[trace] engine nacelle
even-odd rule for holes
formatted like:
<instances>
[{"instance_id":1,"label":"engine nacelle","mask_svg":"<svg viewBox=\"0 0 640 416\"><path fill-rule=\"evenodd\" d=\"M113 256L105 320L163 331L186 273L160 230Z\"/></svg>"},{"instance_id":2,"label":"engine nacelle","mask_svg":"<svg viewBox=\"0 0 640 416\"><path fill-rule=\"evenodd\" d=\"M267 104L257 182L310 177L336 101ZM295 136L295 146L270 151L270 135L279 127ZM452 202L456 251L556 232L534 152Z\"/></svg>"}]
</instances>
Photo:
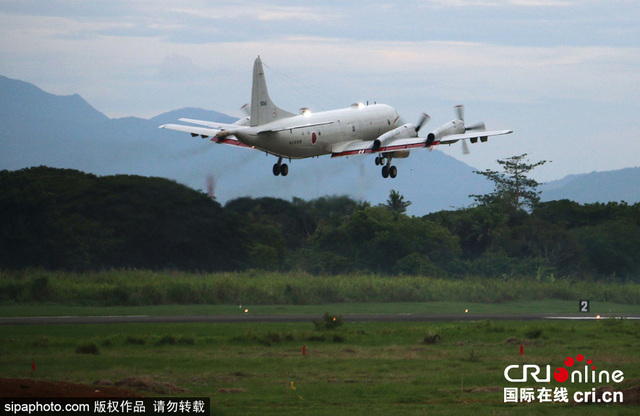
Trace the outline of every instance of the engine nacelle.
<instances>
[{"instance_id":1,"label":"engine nacelle","mask_svg":"<svg viewBox=\"0 0 640 416\"><path fill-rule=\"evenodd\" d=\"M449 135L456 134L464 134L465 130L464 124L459 120L454 120L437 128L431 132L427 135L427 139L424 146L428 147L431 146L435 141L439 141L442 137Z\"/></svg>"},{"instance_id":2,"label":"engine nacelle","mask_svg":"<svg viewBox=\"0 0 640 416\"><path fill-rule=\"evenodd\" d=\"M416 137L415 124L407 123L388 132L380 136L375 140L373 142L372 151L378 151L382 147L394 140L399 139L407 138Z\"/></svg>"},{"instance_id":3,"label":"engine nacelle","mask_svg":"<svg viewBox=\"0 0 640 416\"><path fill-rule=\"evenodd\" d=\"M432 145L435 140L436 137L434 133L429 133L427 137L427 139L425 143L425 147L428 147Z\"/></svg>"}]
</instances>

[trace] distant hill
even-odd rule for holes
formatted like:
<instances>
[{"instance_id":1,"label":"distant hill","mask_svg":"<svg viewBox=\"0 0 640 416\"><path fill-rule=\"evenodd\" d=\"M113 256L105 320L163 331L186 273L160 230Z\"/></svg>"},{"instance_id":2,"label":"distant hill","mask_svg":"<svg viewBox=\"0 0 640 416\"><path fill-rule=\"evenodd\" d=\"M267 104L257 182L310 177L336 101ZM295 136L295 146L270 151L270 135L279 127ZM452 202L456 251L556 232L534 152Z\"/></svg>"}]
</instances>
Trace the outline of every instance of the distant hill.
<instances>
[{"instance_id":1,"label":"distant hill","mask_svg":"<svg viewBox=\"0 0 640 416\"><path fill-rule=\"evenodd\" d=\"M158 125L175 122L182 117L231 123L236 118L213 111L191 108L170 111L147 120L134 117L111 119L94 108L79 95L61 96L48 93L29 83L0 76L0 140L2 144L0 155L0 169L14 170L39 165L61 168L71 168L98 175L131 174L172 179L196 189L205 189L208 177L214 178L216 198L222 203L243 196L311 199L327 195L346 195L375 204L384 203L393 188L413 202L407 212L412 215L423 215L430 212L467 206L471 203L470 194L482 194L492 191L492 183L473 173L473 168L439 151L415 151L410 158L396 160L400 175L394 180L383 180L372 157L329 158L293 160L288 178L274 177L270 172L276 158L255 151L219 145L178 132L158 129ZM578 193L579 175L572 181L545 185L544 199L570 198L580 200L580 195L568 192L573 189ZM638 201L625 195L619 199L616 193L604 196L612 200L628 198L628 202ZM636 170L630 177L619 181L636 180L634 187L638 189L638 174ZM623 181L607 190L630 188ZM593 188L586 188L584 195L594 194ZM601 183L593 177L586 182ZM562 188L574 183L565 193Z\"/></svg>"},{"instance_id":2,"label":"distant hill","mask_svg":"<svg viewBox=\"0 0 640 416\"><path fill-rule=\"evenodd\" d=\"M42 123L48 122L56 126L66 126L75 125L90 126L108 121L108 118L90 105L83 98L76 94L68 96L60 96L47 93L29 83L0 76L0 104L2 108L2 115L3 129L9 132L27 129L31 126L38 126ZM74 117L81 114L81 118Z\"/></svg>"},{"instance_id":3,"label":"distant hill","mask_svg":"<svg viewBox=\"0 0 640 416\"><path fill-rule=\"evenodd\" d=\"M541 187L543 201L569 199L581 203L588 203L618 201L624 201L628 203L635 203L640 202L640 167L612 171L598 172L592 172L588 174L570 175L560 180L547 183Z\"/></svg>"},{"instance_id":4,"label":"distant hill","mask_svg":"<svg viewBox=\"0 0 640 416\"><path fill-rule=\"evenodd\" d=\"M175 122L180 117L202 118L216 120L233 121L233 118L216 112L194 109L175 110L149 120L133 117L110 119L91 106L78 95L60 96L47 93L30 84L0 76L0 138L3 150L0 154L0 168L14 170L26 167L43 165L61 168L71 168L101 175L124 173L148 176L165 176L196 188L192 171L194 165L202 165L206 159L195 157L189 161L191 153L203 153L205 149L213 149L209 142L204 145L187 135L173 135L158 129L158 125L171 121ZM200 182L204 185L206 175L202 175Z\"/></svg>"}]
</instances>

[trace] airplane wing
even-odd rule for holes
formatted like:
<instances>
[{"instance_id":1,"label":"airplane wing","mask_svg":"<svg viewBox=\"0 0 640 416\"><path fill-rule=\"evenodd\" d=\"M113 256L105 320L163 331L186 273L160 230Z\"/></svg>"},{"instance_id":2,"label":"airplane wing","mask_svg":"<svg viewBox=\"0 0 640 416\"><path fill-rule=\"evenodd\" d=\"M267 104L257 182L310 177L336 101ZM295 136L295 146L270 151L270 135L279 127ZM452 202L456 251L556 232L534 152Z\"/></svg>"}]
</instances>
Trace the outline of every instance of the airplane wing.
<instances>
[{"instance_id":1,"label":"airplane wing","mask_svg":"<svg viewBox=\"0 0 640 416\"><path fill-rule=\"evenodd\" d=\"M495 131L483 131L471 133L459 134L445 136L441 139L427 145L427 138L423 137L402 138L391 141L373 151L374 141L354 141L342 143L333 146L331 157L336 157L374 153L383 153L418 148L430 148L437 145L446 144L451 144L461 140L468 140L476 138L483 138L491 136L510 134L513 130L499 130Z\"/></svg>"},{"instance_id":2,"label":"airplane wing","mask_svg":"<svg viewBox=\"0 0 640 416\"><path fill-rule=\"evenodd\" d=\"M296 125L292 126L278 128L266 130L259 131L258 134L265 134L277 132L304 128L333 124L335 122L333 121L326 121L324 122L320 122L309 124Z\"/></svg>"},{"instance_id":3,"label":"airplane wing","mask_svg":"<svg viewBox=\"0 0 640 416\"><path fill-rule=\"evenodd\" d=\"M444 136L441 140L435 142L431 145L444 144L450 144L455 143L460 140L464 140L468 139L488 137L491 136L504 135L509 134L513 132L512 130L500 130L496 131L478 131L473 133L457 134Z\"/></svg>"},{"instance_id":4,"label":"airplane wing","mask_svg":"<svg viewBox=\"0 0 640 416\"><path fill-rule=\"evenodd\" d=\"M374 151L373 149L374 141L354 141L333 145L331 157L336 157L374 153L394 151L415 148L424 147L427 139L418 137L414 138L397 139Z\"/></svg>"}]
</instances>

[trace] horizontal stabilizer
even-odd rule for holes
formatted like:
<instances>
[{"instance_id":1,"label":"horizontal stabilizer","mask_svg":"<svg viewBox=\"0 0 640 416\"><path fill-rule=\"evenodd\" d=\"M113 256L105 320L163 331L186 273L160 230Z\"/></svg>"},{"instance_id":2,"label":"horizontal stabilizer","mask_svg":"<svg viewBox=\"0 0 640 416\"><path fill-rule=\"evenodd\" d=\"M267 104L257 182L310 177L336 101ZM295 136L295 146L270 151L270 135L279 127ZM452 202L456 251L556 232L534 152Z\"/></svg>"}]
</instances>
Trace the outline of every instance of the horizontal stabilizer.
<instances>
[{"instance_id":1,"label":"horizontal stabilizer","mask_svg":"<svg viewBox=\"0 0 640 416\"><path fill-rule=\"evenodd\" d=\"M226 130L238 128L238 124L230 124L208 121L200 120L185 118L180 118L179 121L200 125L219 130Z\"/></svg>"},{"instance_id":2,"label":"horizontal stabilizer","mask_svg":"<svg viewBox=\"0 0 640 416\"><path fill-rule=\"evenodd\" d=\"M215 136L221 131L221 129L205 128L203 127L187 126L175 124L166 124L158 127L160 128L173 130L190 133L193 135L198 135L210 137Z\"/></svg>"}]
</instances>

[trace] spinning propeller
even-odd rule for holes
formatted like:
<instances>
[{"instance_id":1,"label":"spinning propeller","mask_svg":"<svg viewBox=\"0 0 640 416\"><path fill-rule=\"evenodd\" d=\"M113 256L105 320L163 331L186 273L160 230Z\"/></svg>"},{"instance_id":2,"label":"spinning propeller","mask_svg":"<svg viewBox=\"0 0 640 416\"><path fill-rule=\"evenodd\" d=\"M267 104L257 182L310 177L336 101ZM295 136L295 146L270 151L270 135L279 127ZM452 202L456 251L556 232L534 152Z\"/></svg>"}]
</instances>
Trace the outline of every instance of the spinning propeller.
<instances>
[{"instance_id":1,"label":"spinning propeller","mask_svg":"<svg viewBox=\"0 0 640 416\"><path fill-rule=\"evenodd\" d=\"M454 109L458 118L463 124L465 133L469 131L477 130L481 130L481 131L485 130L485 126L483 122L476 123L469 126L464 125L464 105L456 105ZM462 140L462 144L463 154L469 154L470 152L466 140Z\"/></svg>"},{"instance_id":2,"label":"spinning propeller","mask_svg":"<svg viewBox=\"0 0 640 416\"><path fill-rule=\"evenodd\" d=\"M420 130L424 124L425 124L430 120L430 116L428 114L424 113L422 113L420 118L415 128L416 132L416 136Z\"/></svg>"}]
</instances>

